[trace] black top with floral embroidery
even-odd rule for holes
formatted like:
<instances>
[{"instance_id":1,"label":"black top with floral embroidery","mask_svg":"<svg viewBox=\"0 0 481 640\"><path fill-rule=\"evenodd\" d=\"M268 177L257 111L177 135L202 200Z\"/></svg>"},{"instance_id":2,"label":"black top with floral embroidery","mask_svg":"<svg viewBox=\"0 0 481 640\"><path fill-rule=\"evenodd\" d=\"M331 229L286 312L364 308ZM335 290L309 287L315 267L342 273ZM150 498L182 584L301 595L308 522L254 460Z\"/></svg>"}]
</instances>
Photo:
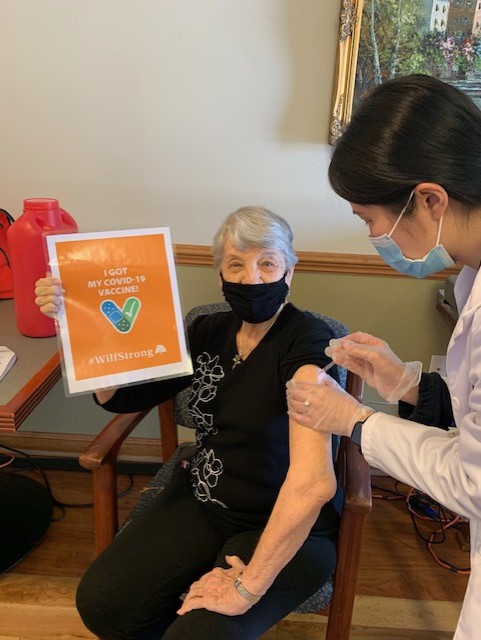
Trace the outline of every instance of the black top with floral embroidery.
<instances>
[{"instance_id":1,"label":"black top with floral embroidery","mask_svg":"<svg viewBox=\"0 0 481 640\"><path fill-rule=\"evenodd\" d=\"M194 493L197 499L216 512L229 512L242 520L251 516L257 521L267 521L289 467L289 434L285 386L299 368L307 363L324 367L330 361L323 352L333 335L326 322L287 303L274 324L245 361L233 367L233 359L237 352L236 336L241 322L231 311L198 317L189 328L189 340L194 369L194 376L162 381L155 381L118 389L111 400L102 406L111 412L124 413L149 409L193 383L189 406L196 428L197 452L190 469ZM326 504L317 523L324 530L326 521L333 521L332 508Z\"/></svg>"}]
</instances>

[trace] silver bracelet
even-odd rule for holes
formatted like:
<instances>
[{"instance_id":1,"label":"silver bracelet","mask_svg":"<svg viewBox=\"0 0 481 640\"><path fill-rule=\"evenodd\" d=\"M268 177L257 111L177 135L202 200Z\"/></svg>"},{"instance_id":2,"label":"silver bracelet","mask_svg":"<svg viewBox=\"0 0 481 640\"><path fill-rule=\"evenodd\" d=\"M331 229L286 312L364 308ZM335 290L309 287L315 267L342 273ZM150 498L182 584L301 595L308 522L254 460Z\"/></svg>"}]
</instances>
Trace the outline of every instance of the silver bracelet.
<instances>
[{"instance_id":1,"label":"silver bracelet","mask_svg":"<svg viewBox=\"0 0 481 640\"><path fill-rule=\"evenodd\" d=\"M242 582L242 578L243 572L241 572L238 576L234 583L234 587L241 597L250 602L256 603L260 600L262 596L253 594L246 589Z\"/></svg>"}]
</instances>

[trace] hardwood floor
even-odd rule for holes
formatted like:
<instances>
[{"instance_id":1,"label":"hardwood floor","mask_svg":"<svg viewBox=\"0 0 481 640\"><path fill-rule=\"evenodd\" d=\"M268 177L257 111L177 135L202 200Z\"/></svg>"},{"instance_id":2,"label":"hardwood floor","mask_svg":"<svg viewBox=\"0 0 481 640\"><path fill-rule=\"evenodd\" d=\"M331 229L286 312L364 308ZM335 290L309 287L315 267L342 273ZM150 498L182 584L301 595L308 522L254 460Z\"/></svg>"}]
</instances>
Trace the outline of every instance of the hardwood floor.
<instances>
[{"instance_id":1,"label":"hardwood floor","mask_svg":"<svg viewBox=\"0 0 481 640\"><path fill-rule=\"evenodd\" d=\"M377 639L412 640L448 640L452 635L467 582L467 576L455 574L443 568L434 561L421 540L417 537L403 500L376 500L365 531L351 638L355 640ZM91 508L83 509L68 508L63 519L51 524L45 538L38 547L14 568L0 576L0 640L78 640L93 638L80 621L74 605L75 592L79 577L93 558L93 516ZM292 614L263 636L263 640L321 640L324 636L326 618L321 616ZM47 471L55 495L61 502L78 503L92 500L90 474L79 472ZM439 546L438 553L454 565L465 566L469 561L469 554L461 550L453 532L449 532L447 543ZM133 490L120 501L122 518L131 509L149 476L136 476ZM382 486L393 487L394 483L391 478L375 477L374 481ZM430 521L422 527L425 533L435 528ZM127 478L121 477L119 490L127 485Z\"/></svg>"}]
</instances>

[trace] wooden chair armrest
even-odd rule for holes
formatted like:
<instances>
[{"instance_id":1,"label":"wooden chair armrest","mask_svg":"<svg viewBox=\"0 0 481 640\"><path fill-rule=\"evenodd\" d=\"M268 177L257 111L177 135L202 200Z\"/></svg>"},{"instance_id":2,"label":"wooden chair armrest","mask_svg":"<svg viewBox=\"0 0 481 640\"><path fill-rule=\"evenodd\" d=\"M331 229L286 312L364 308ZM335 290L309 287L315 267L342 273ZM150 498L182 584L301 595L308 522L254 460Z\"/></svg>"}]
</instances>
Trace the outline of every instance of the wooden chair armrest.
<instances>
[{"instance_id":1,"label":"wooden chair armrest","mask_svg":"<svg viewBox=\"0 0 481 640\"><path fill-rule=\"evenodd\" d=\"M348 372L347 376L346 385L346 391L357 400L362 403L363 399L364 387L364 382L362 378L356 374Z\"/></svg>"},{"instance_id":2,"label":"wooden chair armrest","mask_svg":"<svg viewBox=\"0 0 481 640\"><path fill-rule=\"evenodd\" d=\"M108 462L114 461L123 442L132 431L151 410L125 414L117 414L92 441L86 451L80 455L79 460L80 465L85 468L91 470L99 468Z\"/></svg>"},{"instance_id":3,"label":"wooden chair armrest","mask_svg":"<svg viewBox=\"0 0 481 640\"><path fill-rule=\"evenodd\" d=\"M338 456L338 466L345 495L344 509L365 513L371 512L372 505L370 468L359 449L350 439L342 436ZM362 402L364 387L364 381L358 375L348 372L346 384L346 391L360 402Z\"/></svg>"},{"instance_id":4,"label":"wooden chair armrest","mask_svg":"<svg viewBox=\"0 0 481 640\"><path fill-rule=\"evenodd\" d=\"M366 518L372 507L371 495L370 468L356 445L348 438L342 436L338 456L338 462L341 482L344 488L344 505L341 517L338 541L338 556L334 576L334 583L335 587L329 609L328 625L325 638L329 640L349 640L350 634L352 615L363 530Z\"/></svg>"},{"instance_id":5,"label":"wooden chair armrest","mask_svg":"<svg viewBox=\"0 0 481 640\"><path fill-rule=\"evenodd\" d=\"M350 438L344 437L341 440L338 459L340 473L345 495L344 500L344 509L363 513L367 513L371 511L372 507L371 482L369 465L363 456L356 444L353 443Z\"/></svg>"}]
</instances>

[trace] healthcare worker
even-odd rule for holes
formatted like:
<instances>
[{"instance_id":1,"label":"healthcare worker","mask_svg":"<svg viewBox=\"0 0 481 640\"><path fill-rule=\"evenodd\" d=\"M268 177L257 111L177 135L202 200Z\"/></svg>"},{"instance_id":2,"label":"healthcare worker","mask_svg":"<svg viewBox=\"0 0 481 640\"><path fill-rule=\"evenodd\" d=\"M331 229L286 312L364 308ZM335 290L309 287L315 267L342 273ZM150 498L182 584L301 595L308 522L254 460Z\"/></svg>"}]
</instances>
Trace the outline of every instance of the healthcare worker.
<instances>
[{"instance_id":1,"label":"healthcare worker","mask_svg":"<svg viewBox=\"0 0 481 640\"><path fill-rule=\"evenodd\" d=\"M433 77L414 75L388 81L371 92L356 111L333 153L328 174L334 191L349 202L353 211L368 227L370 240L386 262L402 273L422 278L459 262L464 265L454 287L459 316L447 352L447 386L437 373L421 374L421 363L403 363L382 340L359 332L334 342L328 349L333 361L361 375L381 396L392 402L399 400L399 417L377 412L356 402L324 374L317 384L288 383L289 414L297 423L321 431L330 431L353 438L370 464L431 496L452 511L470 519L471 573L454 640L478 640L481 636L479 620L481 609L481 276L479 272L481 260L481 112L465 94Z\"/></svg>"}]
</instances>

